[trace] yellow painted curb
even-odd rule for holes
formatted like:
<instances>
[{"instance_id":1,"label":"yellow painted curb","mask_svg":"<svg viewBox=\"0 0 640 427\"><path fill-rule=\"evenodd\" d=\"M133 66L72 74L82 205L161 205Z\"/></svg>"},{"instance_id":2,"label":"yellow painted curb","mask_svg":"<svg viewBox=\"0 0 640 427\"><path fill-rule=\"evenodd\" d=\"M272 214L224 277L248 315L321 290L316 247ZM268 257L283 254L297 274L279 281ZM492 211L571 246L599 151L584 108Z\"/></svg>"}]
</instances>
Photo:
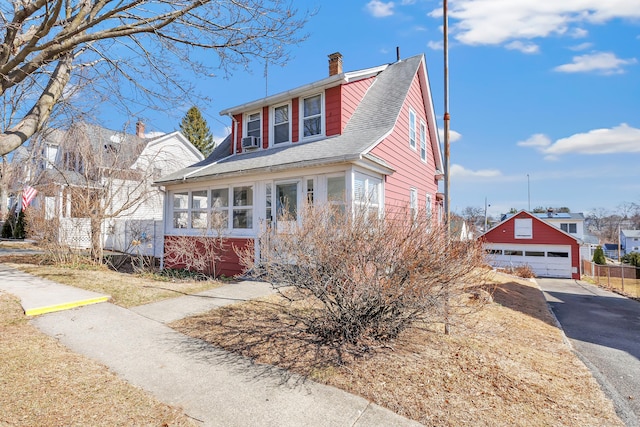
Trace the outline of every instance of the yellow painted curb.
<instances>
[{"instance_id":1,"label":"yellow painted curb","mask_svg":"<svg viewBox=\"0 0 640 427\"><path fill-rule=\"evenodd\" d=\"M25 315L29 316L33 316L59 311L65 310L78 307L98 303L109 301L110 297L108 296L99 297L88 299L65 303L54 305L30 309L25 311Z\"/></svg>"}]
</instances>

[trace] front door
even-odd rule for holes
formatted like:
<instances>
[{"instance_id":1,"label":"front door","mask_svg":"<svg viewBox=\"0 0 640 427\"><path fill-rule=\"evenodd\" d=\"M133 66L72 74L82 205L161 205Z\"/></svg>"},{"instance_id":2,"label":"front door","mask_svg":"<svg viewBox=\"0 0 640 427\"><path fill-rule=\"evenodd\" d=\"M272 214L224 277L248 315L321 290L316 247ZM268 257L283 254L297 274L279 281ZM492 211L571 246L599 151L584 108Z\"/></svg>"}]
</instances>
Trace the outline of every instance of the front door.
<instances>
[{"instance_id":1,"label":"front door","mask_svg":"<svg viewBox=\"0 0 640 427\"><path fill-rule=\"evenodd\" d=\"M295 226L297 221L298 209L299 182L276 183L275 188L276 213L275 218L277 232L286 232L292 230Z\"/></svg>"}]
</instances>

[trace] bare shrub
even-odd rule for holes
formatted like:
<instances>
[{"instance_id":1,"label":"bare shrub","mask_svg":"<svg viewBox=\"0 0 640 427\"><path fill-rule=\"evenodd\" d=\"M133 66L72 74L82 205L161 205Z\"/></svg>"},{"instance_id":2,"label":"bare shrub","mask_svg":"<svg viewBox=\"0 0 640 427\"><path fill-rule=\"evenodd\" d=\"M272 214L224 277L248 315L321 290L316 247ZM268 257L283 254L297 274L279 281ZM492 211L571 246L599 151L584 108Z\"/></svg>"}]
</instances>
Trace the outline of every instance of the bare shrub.
<instances>
[{"instance_id":1,"label":"bare shrub","mask_svg":"<svg viewBox=\"0 0 640 427\"><path fill-rule=\"evenodd\" d=\"M506 273L519 277L524 278L534 278L535 274L530 265L526 265L511 266L504 269Z\"/></svg>"},{"instance_id":2,"label":"bare shrub","mask_svg":"<svg viewBox=\"0 0 640 427\"><path fill-rule=\"evenodd\" d=\"M219 264L223 259L223 255L228 249L225 237L224 230L226 223L226 216L220 212L214 211L209 215L206 228L202 228L201 233L196 236L166 236L165 241L165 253L164 260L165 264L174 268L183 269L195 273L201 273L210 277L216 277L219 273Z\"/></svg>"},{"instance_id":3,"label":"bare shrub","mask_svg":"<svg viewBox=\"0 0 640 427\"><path fill-rule=\"evenodd\" d=\"M359 346L371 340L382 341L394 338L404 329L418 321L448 322L447 316L453 315L457 307L471 303L460 295L466 292L467 284L482 274L483 252L480 245L473 241L457 241L450 238L440 226L430 223L428 216L420 213L414 219L406 209L396 209L383 220L363 209L356 212L344 212L344 208L311 206L306 208L296 226L289 227L283 232L268 224L259 240L259 259L256 263L252 250L240 253L241 261L249 273L269 282L293 303L289 314L302 324L322 342L340 347L345 344Z\"/></svg>"}]
</instances>

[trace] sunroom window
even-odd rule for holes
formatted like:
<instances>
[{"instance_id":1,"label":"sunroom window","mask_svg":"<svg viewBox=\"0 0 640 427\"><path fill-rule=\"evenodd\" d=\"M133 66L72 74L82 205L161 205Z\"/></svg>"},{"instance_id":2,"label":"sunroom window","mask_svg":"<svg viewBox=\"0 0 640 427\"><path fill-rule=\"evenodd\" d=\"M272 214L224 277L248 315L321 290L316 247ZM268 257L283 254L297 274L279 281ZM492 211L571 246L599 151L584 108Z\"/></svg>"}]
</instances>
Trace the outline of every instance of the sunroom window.
<instances>
[{"instance_id":1,"label":"sunroom window","mask_svg":"<svg viewBox=\"0 0 640 427\"><path fill-rule=\"evenodd\" d=\"M232 220L234 229L249 229L253 227L253 186L239 186L233 188L233 215Z\"/></svg>"},{"instance_id":2,"label":"sunroom window","mask_svg":"<svg viewBox=\"0 0 640 427\"><path fill-rule=\"evenodd\" d=\"M229 189L227 188L211 189L211 228L215 230L224 229L228 228L229 212Z\"/></svg>"},{"instance_id":3,"label":"sunroom window","mask_svg":"<svg viewBox=\"0 0 640 427\"><path fill-rule=\"evenodd\" d=\"M306 137L321 135L322 131L322 95L316 95L303 100L303 136Z\"/></svg>"},{"instance_id":4,"label":"sunroom window","mask_svg":"<svg viewBox=\"0 0 640 427\"><path fill-rule=\"evenodd\" d=\"M198 229L207 229L208 203L208 194L207 190L200 190L198 191L193 191L191 194L191 228Z\"/></svg>"},{"instance_id":5,"label":"sunroom window","mask_svg":"<svg viewBox=\"0 0 640 427\"><path fill-rule=\"evenodd\" d=\"M345 175L329 177L327 179L327 192L328 200L330 204L337 207L337 209L344 213L346 204L346 194Z\"/></svg>"},{"instance_id":6,"label":"sunroom window","mask_svg":"<svg viewBox=\"0 0 640 427\"><path fill-rule=\"evenodd\" d=\"M173 201L172 205L173 207L173 228L187 228L188 224L189 192L175 192L172 197Z\"/></svg>"},{"instance_id":7,"label":"sunroom window","mask_svg":"<svg viewBox=\"0 0 640 427\"><path fill-rule=\"evenodd\" d=\"M354 203L357 208L366 210L370 215L377 216L380 211L380 194L382 183L381 179L358 173L356 173L354 180Z\"/></svg>"}]
</instances>

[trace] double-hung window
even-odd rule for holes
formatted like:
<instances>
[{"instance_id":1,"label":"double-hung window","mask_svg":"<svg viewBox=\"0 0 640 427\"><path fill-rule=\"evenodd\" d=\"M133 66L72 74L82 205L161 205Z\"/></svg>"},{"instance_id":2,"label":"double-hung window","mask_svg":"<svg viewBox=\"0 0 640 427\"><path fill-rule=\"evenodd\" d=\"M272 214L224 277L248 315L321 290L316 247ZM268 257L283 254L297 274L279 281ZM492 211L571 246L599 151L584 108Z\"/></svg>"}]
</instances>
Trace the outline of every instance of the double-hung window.
<instances>
[{"instance_id":1,"label":"double-hung window","mask_svg":"<svg viewBox=\"0 0 640 427\"><path fill-rule=\"evenodd\" d=\"M273 143L278 144L285 143L290 141L290 128L289 105L284 105L273 108Z\"/></svg>"},{"instance_id":2,"label":"double-hung window","mask_svg":"<svg viewBox=\"0 0 640 427\"><path fill-rule=\"evenodd\" d=\"M261 114L258 112L247 115L246 136L251 136L259 138L261 135Z\"/></svg>"},{"instance_id":3,"label":"double-hung window","mask_svg":"<svg viewBox=\"0 0 640 427\"><path fill-rule=\"evenodd\" d=\"M561 230L568 233L572 234L576 234L577 232L577 224L573 223L561 223L560 226Z\"/></svg>"},{"instance_id":4,"label":"double-hung window","mask_svg":"<svg viewBox=\"0 0 640 427\"><path fill-rule=\"evenodd\" d=\"M322 135L322 95L318 94L304 99L302 101L303 138L304 138Z\"/></svg>"},{"instance_id":5,"label":"double-hung window","mask_svg":"<svg viewBox=\"0 0 640 427\"><path fill-rule=\"evenodd\" d=\"M420 156L422 161L426 162L427 157L426 140L426 125L422 120L420 123Z\"/></svg>"},{"instance_id":6,"label":"double-hung window","mask_svg":"<svg viewBox=\"0 0 640 427\"><path fill-rule=\"evenodd\" d=\"M411 109L409 111L409 142L410 146L412 149L416 149L416 116L415 112Z\"/></svg>"}]
</instances>

